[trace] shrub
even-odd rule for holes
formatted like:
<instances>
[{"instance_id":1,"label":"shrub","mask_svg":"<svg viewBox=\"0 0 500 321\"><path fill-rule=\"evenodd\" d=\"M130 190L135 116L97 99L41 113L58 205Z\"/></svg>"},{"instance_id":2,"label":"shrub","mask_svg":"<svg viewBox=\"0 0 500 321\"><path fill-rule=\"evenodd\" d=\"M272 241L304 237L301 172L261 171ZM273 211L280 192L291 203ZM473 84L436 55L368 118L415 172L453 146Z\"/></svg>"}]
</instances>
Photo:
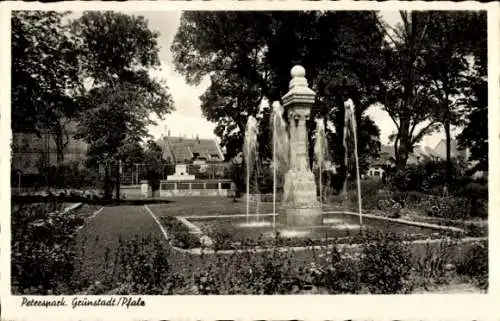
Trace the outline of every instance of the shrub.
<instances>
[{"instance_id":1,"label":"shrub","mask_svg":"<svg viewBox=\"0 0 500 321\"><path fill-rule=\"evenodd\" d=\"M456 266L456 270L458 274L468 276L474 278L480 287L487 290L488 284L488 275L489 271L488 266L489 262L488 255L488 249L487 244L483 243L475 244L475 245L468 249Z\"/></svg>"},{"instance_id":2,"label":"shrub","mask_svg":"<svg viewBox=\"0 0 500 321\"><path fill-rule=\"evenodd\" d=\"M196 248L201 246L200 238L196 235L192 234L188 227L186 226L176 218L170 216L166 216L161 218L162 222L172 236L172 242L174 246L185 249Z\"/></svg>"},{"instance_id":3,"label":"shrub","mask_svg":"<svg viewBox=\"0 0 500 321\"><path fill-rule=\"evenodd\" d=\"M426 195L420 192L414 191L409 191L406 196L406 201L405 203L406 207L412 208L419 207L422 200L423 199L427 196Z\"/></svg>"},{"instance_id":4,"label":"shrub","mask_svg":"<svg viewBox=\"0 0 500 321\"><path fill-rule=\"evenodd\" d=\"M383 294L406 293L411 291L411 284L408 284L408 278L411 272L412 265L411 258L411 254L407 246L396 235L388 234L375 234L371 236L369 234L363 245L363 249L360 264L362 282L366 285L370 292L374 294Z\"/></svg>"},{"instance_id":5,"label":"shrub","mask_svg":"<svg viewBox=\"0 0 500 321\"><path fill-rule=\"evenodd\" d=\"M424 282L435 281L438 283L442 283L445 279L454 255L457 248L458 244L454 239L433 244L431 243L425 244L424 253L415 260L415 271L421 278Z\"/></svg>"},{"instance_id":6,"label":"shrub","mask_svg":"<svg viewBox=\"0 0 500 321\"><path fill-rule=\"evenodd\" d=\"M343 294L348 293L353 294L358 293L361 289L361 284L359 264L351 259L343 258L335 246L331 251L327 251L327 263L322 270L324 271L315 281L316 285L325 287L330 294Z\"/></svg>"},{"instance_id":7,"label":"shrub","mask_svg":"<svg viewBox=\"0 0 500 321\"><path fill-rule=\"evenodd\" d=\"M422 200L421 204L427 210L427 215L435 217L450 219L465 219L471 217L473 212L471 210L471 204L468 199L449 196L447 197L432 196L428 196L426 200Z\"/></svg>"},{"instance_id":8,"label":"shrub","mask_svg":"<svg viewBox=\"0 0 500 321\"><path fill-rule=\"evenodd\" d=\"M232 242L233 244L232 240L231 233L225 230L219 230L213 233L209 234L213 241L213 248L216 252L220 250L225 249L231 248Z\"/></svg>"},{"instance_id":9,"label":"shrub","mask_svg":"<svg viewBox=\"0 0 500 321\"><path fill-rule=\"evenodd\" d=\"M12 237L11 244L11 267L13 292L20 294L59 294L63 292L74 292L74 285L72 279L75 268L74 235L77 227L83 223L82 219L72 212L62 214L59 210L53 211L62 207L58 204L52 204L22 205L12 211L11 220Z\"/></svg>"},{"instance_id":10,"label":"shrub","mask_svg":"<svg viewBox=\"0 0 500 321\"><path fill-rule=\"evenodd\" d=\"M169 250L159 239L147 236L142 238L137 237L126 242L120 241L116 254L115 262L104 273L108 274L105 286L101 291L105 291L104 289L114 289L115 294L124 294L161 295L171 294L177 289L184 287L186 283L183 277L173 272L168 260ZM90 294L102 294L94 289Z\"/></svg>"}]
</instances>

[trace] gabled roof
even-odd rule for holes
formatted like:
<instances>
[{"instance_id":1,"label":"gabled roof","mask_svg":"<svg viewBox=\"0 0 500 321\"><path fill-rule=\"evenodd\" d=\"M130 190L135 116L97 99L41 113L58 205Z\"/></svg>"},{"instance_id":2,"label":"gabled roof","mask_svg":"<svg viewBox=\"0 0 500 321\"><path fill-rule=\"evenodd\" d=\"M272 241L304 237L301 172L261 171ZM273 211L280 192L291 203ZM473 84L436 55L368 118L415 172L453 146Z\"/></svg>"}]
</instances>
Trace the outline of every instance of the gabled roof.
<instances>
[{"instance_id":1,"label":"gabled roof","mask_svg":"<svg viewBox=\"0 0 500 321\"><path fill-rule=\"evenodd\" d=\"M460 156L465 157L466 155L466 151L459 148L456 140L452 138L450 146L451 151L451 157L456 157ZM446 158L446 140L442 139L434 148L433 150L437 156L438 157L444 159Z\"/></svg>"},{"instance_id":2,"label":"gabled roof","mask_svg":"<svg viewBox=\"0 0 500 321\"><path fill-rule=\"evenodd\" d=\"M415 146L413 153L409 154L408 163L411 164L415 164L425 159L434 158L446 159L446 140L442 139L434 148L427 146ZM390 161L390 159L395 157L394 149L394 145L381 145L380 156L372 165L380 165L385 164ZM451 157L466 156L466 151L458 149L458 145L456 140L451 140Z\"/></svg>"},{"instance_id":3,"label":"gabled roof","mask_svg":"<svg viewBox=\"0 0 500 321\"><path fill-rule=\"evenodd\" d=\"M190 139L182 137L177 137L167 136L160 139L157 143L163 150L164 159L169 159L176 163L191 162L194 158L203 159L209 161L224 161L224 156L216 140L214 139L206 139L200 138Z\"/></svg>"}]
</instances>

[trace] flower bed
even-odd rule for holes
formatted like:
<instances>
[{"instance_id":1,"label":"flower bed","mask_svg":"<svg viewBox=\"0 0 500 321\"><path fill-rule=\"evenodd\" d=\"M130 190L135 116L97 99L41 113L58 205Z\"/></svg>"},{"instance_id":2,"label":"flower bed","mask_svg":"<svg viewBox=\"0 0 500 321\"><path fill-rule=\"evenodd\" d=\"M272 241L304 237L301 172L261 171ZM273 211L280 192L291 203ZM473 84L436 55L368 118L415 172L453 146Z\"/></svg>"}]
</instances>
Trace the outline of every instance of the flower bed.
<instances>
[{"instance_id":1,"label":"flower bed","mask_svg":"<svg viewBox=\"0 0 500 321\"><path fill-rule=\"evenodd\" d=\"M189 220L196 225L199 229L213 241L213 247L214 251L256 248L287 247L296 247L319 246L329 244L359 244L365 235L382 231L395 233L400 236L401 240L408 241L434 239L438 239L446 237L463 237L463 233L445 230L437 230L427 227L414 226L406 224L367 217L363 218L363 227L360 231L358 216L328 213L324 215L325 220L331 219L334 223L310 228L290 228L278 222L273 230L270 217L260 217L254 226L249 226L246 217L235 217L201 218L193 217Z\"/></svg>"},{"instance_id":2,"label":"flower bed","mask_svg":"<svg viewBox=\"0 0 500 321\"><path fill-rule=\"evenodd\" d=\"M483 269L487 264L487 251L478 251L479 247L485 248L484 244L480 243L471 247L462 253L457 249L457 243L451 241L418 255L395 234L374 234L366 237L361 243L359 255L350 255L331 247L325 247L305 252L296 252L290 249L284 251L273 248L266 252L250 251L221 255L187 256L144 241L133 241L122 245L116 269L107 269L120 272L115 274L120 276L111 284L101 289L93 288L91 294L111 293L116 294L220 294L224 295L239 294L302 294L317 293L342 294L377 293L384 294L411 293L416 290L436 284L448 284L460 280L484 288L487 284L487 275ZM474 259L481 263L481 268L474 270L463 270L470 260L468 254L478 252ZM151 277L155 273L160 273L162 277ZM116 289L107 293L105 289Z\"/></svg>"},{"instance_id":3,"label":"flower bed","mask_svg":"<svg viewBox=\"0 0 500 321\"><path fill-rule=\"evenodd\" d=\"M18 294L52 294L65 293L74 288L74 279L72 278L75 266L74 237L78 227L83 225L86 217L90 216L96 208L92 206L85 206L76 210L64 211L59 203L46 203L45 204L13 205L11 216L11 225L12 235L11 248L12 292Z\"/></svg>"},{"instance_id":4,"label":"flower bed","mask_svg":"<svg viewBox=\"0 0 500 321\"><path fill-rule=\"evenodd\" d=\"M200 236L195 235L191 232L187 226L174 217L166 216L161 218L161 222L168 232L172 245L180 248L185 249L196 248L201 246Z\"/></svg>"}]
</instances>

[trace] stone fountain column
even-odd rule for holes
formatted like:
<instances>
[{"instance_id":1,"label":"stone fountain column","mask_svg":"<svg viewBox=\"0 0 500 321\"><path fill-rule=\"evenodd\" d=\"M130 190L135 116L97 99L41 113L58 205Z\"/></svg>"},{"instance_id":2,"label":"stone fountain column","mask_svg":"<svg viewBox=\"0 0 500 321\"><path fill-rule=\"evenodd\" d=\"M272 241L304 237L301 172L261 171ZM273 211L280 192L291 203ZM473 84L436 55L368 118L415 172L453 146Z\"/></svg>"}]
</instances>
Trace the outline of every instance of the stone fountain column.
<instances>
[{"instance_id":1,"label":"stone fountain column","mask_svg":"<svg viewBox=\"0 0 500 321\"><path fill-rule=\"evenodd\" d=\"M283 105L287 113L289 122L290 146L290 164L289 171L285 174L284 193L283 203L286 220L286 224L290 226L313 226L322 224L322 215L321 204L317 199L315 178L309 167L307 142L308 142L306 122L309 118L311 108L316 96L315 92L309 88L305 75L305 69L301 66L294 66L291 71L292 80L290 81L289 92L282 97Z\"/></svg>"}]
</instances>

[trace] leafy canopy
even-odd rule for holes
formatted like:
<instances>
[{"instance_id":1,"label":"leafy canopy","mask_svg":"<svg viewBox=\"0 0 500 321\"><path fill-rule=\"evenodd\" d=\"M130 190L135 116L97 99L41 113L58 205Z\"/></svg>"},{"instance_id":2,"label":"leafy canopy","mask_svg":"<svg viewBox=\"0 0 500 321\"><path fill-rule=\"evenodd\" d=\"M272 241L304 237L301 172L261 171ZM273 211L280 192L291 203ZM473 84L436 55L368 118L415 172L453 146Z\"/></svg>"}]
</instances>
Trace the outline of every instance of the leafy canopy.
<instances>
[{"instance_id":1,"label":"leafy canopy","mask_svg":"<svg viewBox=\"0 0 500 321\"><path fill-rule=\"evenodd\" d=\"M72 23L72 30L81 41L83 73L91 84L89 89L82 98L83 111L80 116L79 136L91 144L90 153L101 155L106 154L120 158L120 147L127 143L139 142L144 137L148 137L147 126L155 123L150 116L154 114L161 119L173 109L173 103L165 85L149 76L150 69L159 66L157 34L150 30L144 18L112 12L85 12L82 17Z\"/></svg>"}]
</instances>

